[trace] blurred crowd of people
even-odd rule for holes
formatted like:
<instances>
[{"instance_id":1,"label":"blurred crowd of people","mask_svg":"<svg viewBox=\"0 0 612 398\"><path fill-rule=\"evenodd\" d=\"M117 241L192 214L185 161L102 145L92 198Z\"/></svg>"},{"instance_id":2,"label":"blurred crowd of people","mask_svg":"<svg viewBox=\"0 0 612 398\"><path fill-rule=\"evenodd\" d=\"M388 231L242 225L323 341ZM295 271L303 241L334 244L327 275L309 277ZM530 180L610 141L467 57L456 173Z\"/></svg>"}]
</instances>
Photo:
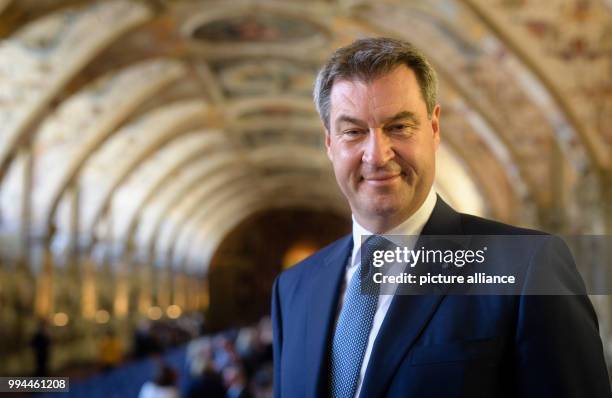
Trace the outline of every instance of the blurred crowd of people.
<instances>
[{"instance_id":1,"label":"blurred crowd of people","mask_svg":"<svg viewBox=\"0 0 612 398\"><path fill-rule=\"evenodd\" d=\"M184 316L176 320L165 320L151 321L145 318L139 322L134 332L132 344L132 355L136 360L153 354L158 354L170 348L187 342L195 338L201 334L203 324L203 320L201 314L193 314L188 316Z\"/></svg>"},{"instance_id":2,"label":"blurred crowd of people","mask_svg":"<svg viewBox=\"0 0 612 398\"><path fill-rule=\"evenodd\" d=\"M89 392L104 396L107 386L120 396L135 396L138 390L138 398L193 398L198 397L217 398L267 398L273 396L272 327L270 317L265 317L254 325L213 334L202 334L205 323L201 314L189 314L175 320L141 321L135 329L130 343L125 344L116 329L109 326L101 330L98 339L98 352L97 371L82 380L83 388L79 389L77 382L71 396ZM51 339L46 323L41 321L31 341L37 364L36 375L48 375L47 368ZM175 355L170 353L180 353L180 358Z\"/></svg>"},{"instance_id":3,"label":"blurred crowd of people","mask_svg":"<svg viewBox=\"0 0 612 398\"><path fill-rule=\"evenodd\" d=\"M157 373L153 380L146 382L140 390L139 398L176 398L180 397L191 398L199 397L222 398L263 398L272 397L272 328L270 319L266 316L256 325L197 338L189 343L187 349L187 367L189 374L181 378L177 371L160 360Z\"/></svg>"},{"instance_id":4,"label":"blurred crowd of people","mask_svg":"<svg viewBox=\"0 0 612 398\"><path fill-rule=\"evenodd\" d=\"M115 331L111 328L107 328L98 340L98 365L103 370L110 370L119 366L127 360L132 359L138 360L153 355L158 355L171 348L185 343L200 335L203 322L201 315L194 314L175 320L165 320L151 321L143 318L138 324L134 331L130 352L124 345Z\"/></svg>"}]
</instances>

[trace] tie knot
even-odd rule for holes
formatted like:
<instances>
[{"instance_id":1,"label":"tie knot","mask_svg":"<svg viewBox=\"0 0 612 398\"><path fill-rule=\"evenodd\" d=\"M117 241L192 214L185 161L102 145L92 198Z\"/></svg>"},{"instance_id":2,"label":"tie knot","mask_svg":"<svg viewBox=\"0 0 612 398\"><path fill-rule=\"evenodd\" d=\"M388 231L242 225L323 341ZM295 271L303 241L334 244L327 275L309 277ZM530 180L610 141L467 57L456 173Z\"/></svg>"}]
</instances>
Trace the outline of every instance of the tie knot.
<instances>
[{"instance_id":1,"label":"tie knot","mask_svg":"<svg viewBox=\"0 0 612 398\"><path fill-rule=\"evenodd\" d=\"M375 258L379 260L383 258L385 252L390 250L392 251L395 249L396 245L388 239L380 235L370 235L363 243L361 249L361 264L360 268L361 286L362 293L367 294L374 294L378 295L380 291L380 285L374 282L374 274L378 268L373 266Z\"/></svg>"},{"instance_id":2,"label":"tie knot","mask_svg":"<svg viewBox=\"0 0 612 398\"><path fill-rule=\"evenodd\" d=\"M383 236L379 235L371 235L363 242L361 252L361 260L362 264L366 263L368 267L370 267L374 258L376 252L385 252L391 250L391 251L395 250L396 245L388 239Z\"/></svg>"}]
</instances>

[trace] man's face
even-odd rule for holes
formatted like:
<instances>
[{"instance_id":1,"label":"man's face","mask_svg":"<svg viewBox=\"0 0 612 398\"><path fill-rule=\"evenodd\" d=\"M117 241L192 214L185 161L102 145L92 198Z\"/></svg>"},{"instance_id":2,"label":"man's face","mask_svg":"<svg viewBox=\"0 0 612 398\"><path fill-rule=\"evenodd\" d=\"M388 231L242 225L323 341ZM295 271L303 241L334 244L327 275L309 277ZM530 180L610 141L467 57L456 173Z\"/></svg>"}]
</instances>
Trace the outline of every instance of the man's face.
<instances>
[{"instance_id":1,"label":"man's face","mask_svg":"<svg viewBox=\"0 0 612 398\"><path fill-rule=\"evenodd\" d=\"M435 153L439 144L439 104L434 110L430 120L414 72L402 64L388 74L368 83L357 80L336 80L332 88L329 126L325 140L328 156L332 163L337 181L359 223L372 232L383 233L398 225L412 215L423 203L433 183L435 172Z\"/></svg>"}]
</instances>

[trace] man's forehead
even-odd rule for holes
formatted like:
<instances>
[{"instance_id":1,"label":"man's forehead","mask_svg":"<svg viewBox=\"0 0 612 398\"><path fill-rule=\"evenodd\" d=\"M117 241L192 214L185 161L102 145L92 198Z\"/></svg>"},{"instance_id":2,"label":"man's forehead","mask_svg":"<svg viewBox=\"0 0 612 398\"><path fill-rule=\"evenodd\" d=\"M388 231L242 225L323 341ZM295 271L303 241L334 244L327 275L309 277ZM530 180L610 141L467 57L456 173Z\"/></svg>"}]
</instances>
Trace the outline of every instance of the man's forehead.
<instances>
[{"instance_id":1,"label":"man's forehead","mask_svg":"<svg viewBox=\"0 0 612 398\"><path fill-rule=\"evenodd\" d=\"M407 103L402 96L386 96L378 94L369 95L366 93L358 94L347 92L340 92L336 98L332 98L332 111L336 116L341 115L357 116L365 112L375 112L377 117L383 118L388 114L390 115L402 109L409 108Z\"/></svg>"},{"instance_id":2,"label":"man's forehead","mask_svg":"<svg viewBox=\"0 0 612 398\"><path fill-rule=\"evenodd\" d=\"M334 79L333 86L341 82L348 82L359 83L365 85L383 85L389 82L405 82L409 84L416 84L417 82L416 75L412 69L403 64L395 67L385 73L376 74L370 77L366 77L362 75L359 75L338 77Z\"/></svg>"},{"instance_id":3,"label":"man's forehead","mask_svg":"<svg viewBox=\"0 0 612 398\"><path fill-rule=\"evenodd\" d=\"M386 110L392 113L397 111L397 109L411 105L411 91L416 90L420 98L420 90L413 72L409 69L403 66L403 70L396 69L390 73L384 75L371 81L365 81L362 79L340 79L334 82L331 93L332 114L345 113L348 109L358 111L366 108L369 110Z\"/></svg>"}]
</instances>

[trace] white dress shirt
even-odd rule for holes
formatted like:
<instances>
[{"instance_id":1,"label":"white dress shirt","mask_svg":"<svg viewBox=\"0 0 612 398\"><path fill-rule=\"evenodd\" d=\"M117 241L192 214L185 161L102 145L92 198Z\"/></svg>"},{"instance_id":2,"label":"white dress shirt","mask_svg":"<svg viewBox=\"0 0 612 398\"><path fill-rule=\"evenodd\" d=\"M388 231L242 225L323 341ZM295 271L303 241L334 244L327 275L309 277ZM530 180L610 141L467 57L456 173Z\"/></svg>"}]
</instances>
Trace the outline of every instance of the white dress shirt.
<instances>
[{"instance_id":1,"label":"white dress shirt","mask_svg":"<svg viewBox=\"0 0 612 398\"><path fill-rule=\"evenodd\" d=\"M432 213L436 203L437 197L435 192L432 188L422 206L409 218L401 224L389 231L385 232L385 235L410 235L414 236L419 235ZM377 306L364 357L361 367L357 388L355 393L355 397L359 397L363 381L373 346L381 326L386 315L394 295L386 294L380 294L378 301ZM336 318L336 323L344 300L346 287L354 273L359 268L360 262L360 250L363 236L373 235L373 233L367 230L359 224L353 216L353 249L351 258L348 262L343 285L340 295L339 305ZM403 245L406 246L405 239Z\"/></svg>"}]
</instances>

